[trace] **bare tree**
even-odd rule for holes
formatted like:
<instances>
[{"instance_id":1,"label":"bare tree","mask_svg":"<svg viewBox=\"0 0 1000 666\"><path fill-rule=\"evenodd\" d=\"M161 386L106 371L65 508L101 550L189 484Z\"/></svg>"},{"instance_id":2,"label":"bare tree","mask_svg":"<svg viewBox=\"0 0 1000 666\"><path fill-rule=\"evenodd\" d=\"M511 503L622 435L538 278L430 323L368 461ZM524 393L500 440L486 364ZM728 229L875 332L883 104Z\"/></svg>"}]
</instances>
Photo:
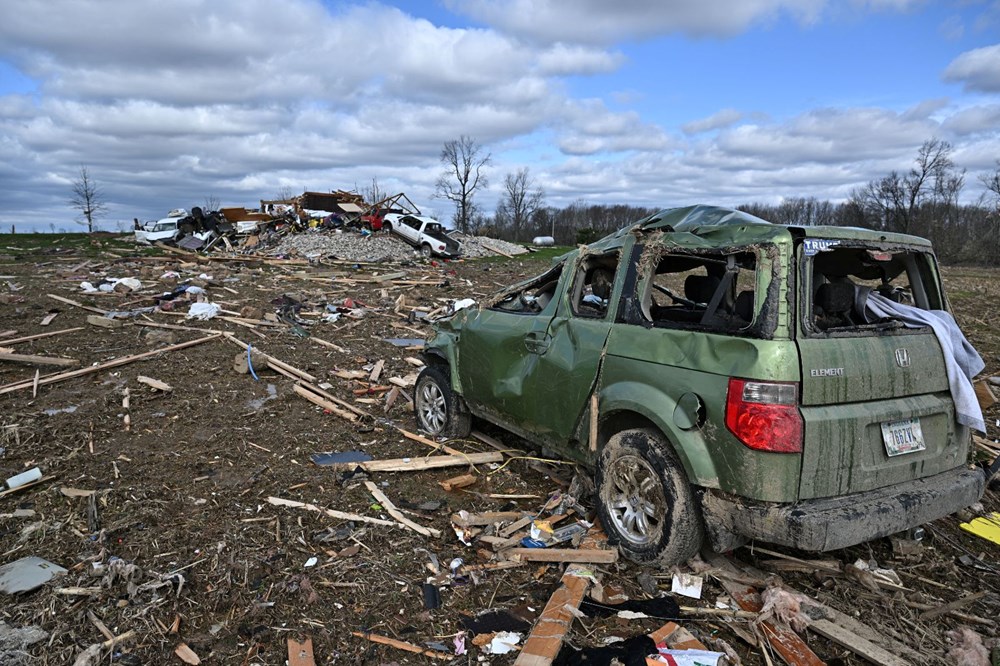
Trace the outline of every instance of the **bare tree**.
<instances>
[{"instance_id":1,"label":"bare tree","mask_svg":"<svg viewBox=\"0 0 1000 666\"><path fill-rule=\"evenodd\" d=\"M380 185L378 181L377 176L373 176L370 185L362 188L357 188L365 202L369 204L375 204L380 202L386 198L387 194Z\"/></svg>"},{"instance_id":2,"label":"bare tree","mask_svg":"<svg viewBox=\"0 0 1000 666\"><path fill-rule=\"evenodd\" d=\"M984 173L979 176L980 181L992 195L997 212L1000 212L1000 160L999 158L993 171Z\"/></svg>"},{"instance_id":3,"label":"bare tree","mask_svg":"<svg viewBox=\"0 0 1000 666\"><path fill-rule=\"evenodd\" d=\"M221 201L216 195L210 194L205 197L204 202L204 210L206 213L216 211L220 209L221 205Z\"/></svg>"},{"instance_id":4,"label":"bare tree","mask_svg":"<svg viewBox=\"0 0 1000 666\"><path fill-rule=\"evenodd\" d=\"M275 201L287 201L291 200L296 197L293 192L292 187L288 185L283 185L279 187L279 188L275 196Z\"/></svg>"},{"instance_id":5,"label":"bare tree","mask_svg":"<svg viewBox=\"0 0 1000 666\"><path fill-rule=\"evenodd\" d=\"M529 175L529 170L526 166L513 173L506 173L504 180L504 194L498 206L496 215L498 223L510 224L514 241L521 240L521 233L535 212L541 207L544 196L542 189L537 187Z\"/></svg>"},{"instance_id":6,"label":"bare tree","mask_svg":"<svg viewBox=\"0 0 1000 666\"><path fill-rule=\"evenodd\" d=\"M456 210L454 218L457 226L463 232L468 232L474 208L473 197L478 188L485 187L488 183L484 170L491 162L491 153L484 153L484 148L472 138L462 134L459 139L446 142L440 155L440 160L445 167L436 183L436 195L454 203Z\"/></svg>"},{"instance_id":7,"label":"bare tree","mask_svg":"<svg viewBox=\"0 0 1000 666\"><path fill-rule=\"evenodd\" d=\"M79 224L86 224L89 234L94 232L94 220L108 209L103 191L91 176L86 166L81 166L77 177L72 183L72 196L69 202L72 208L79 210L84 218Z\"/></svg>"},{"instance_id":8,"label":"bare tree","mask_svg":"<svg viewBox=\"0 0 1000 666\"><path fill-rule=\"evenodd\" d=\"M883 229L905 233L914 233L916 216L921 205L927 201L944 200L955 200L964 183L964 177L954 173L954 162L950 159L954 147L948 142L934 138L925 141L919 150L915 166L904 176L895 171L882 178L873 180L852 194L852 198L871 216L877 218L876 226Z\"/></svg>"}]
</instances>

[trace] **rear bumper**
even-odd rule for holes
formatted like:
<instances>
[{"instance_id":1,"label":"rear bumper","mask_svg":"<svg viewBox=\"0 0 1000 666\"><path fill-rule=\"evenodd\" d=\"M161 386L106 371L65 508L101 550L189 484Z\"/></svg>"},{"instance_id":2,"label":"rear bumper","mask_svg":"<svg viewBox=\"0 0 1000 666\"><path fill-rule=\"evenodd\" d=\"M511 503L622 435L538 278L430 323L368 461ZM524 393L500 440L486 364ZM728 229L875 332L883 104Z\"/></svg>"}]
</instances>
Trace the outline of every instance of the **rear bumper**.
<instances>
[{"instance_id":1,"label":"rear bumper","mask_svg":"<svg viewBox=\"0 0 1000 666\"><path fill-rule=\"evenodd\" d=\"M747 539L755 539L811 551L825 551L842 548L893 534L948 515L979 501L985 489L986 473L980 468L969 468L964 466L934 476L871 491L839 497L805 501L793 504L781 504L757 502L706 490L700 493L707 530L715 550L727 550Z\"/></svg>"}]
</instances>

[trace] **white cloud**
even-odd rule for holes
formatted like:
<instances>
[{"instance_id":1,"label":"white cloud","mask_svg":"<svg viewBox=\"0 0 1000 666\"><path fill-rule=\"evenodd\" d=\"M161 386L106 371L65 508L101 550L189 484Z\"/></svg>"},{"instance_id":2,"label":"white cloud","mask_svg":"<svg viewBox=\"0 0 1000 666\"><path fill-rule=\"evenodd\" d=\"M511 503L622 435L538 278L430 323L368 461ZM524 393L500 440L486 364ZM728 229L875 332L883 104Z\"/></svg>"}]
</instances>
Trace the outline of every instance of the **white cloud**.
<instances>
[{"instance_id":1,"label":"white cloud","mask_svg":"<svg viewBox=\"0 0 1000 666\"><path fill-rule=\"evenodd\" d=\"M966 90L994 93L1000 92L1000 43L965 52L952 61L946 69L943 76L946 81L962 82Z\"/></svg>"},{"instance_id":2,"label":"white cloud","mask_svg":"<svg viewBox=\"0 0 1000 666\"><path fill-rule=\"evenodd\" d=\"M681 128L684 133L689 135L707 132L731 126L743 118L743 114L736 110L731 108L721 110L708 117L683 124Z\"/></svg>"},{"instance_id":3,"label":"white cloud","mask_svg":"<svg viewBox=\"0 0 1000 666\"><path fill-rule=\"evenodd\" d=\"M964 109L950 116L942 125L944 129L956 135L962 136L983 133L996 133L997 128L1000 128L1000 104L992 104L990 105L980 105Z\"/></svg>"},{"instance_id":4,"label":"white cloud","mask_svg":"<svg viewBox=\"0 0 1000 666\"><path fill-rule=\"evenodd\" d=\"M827 0L716 0L710 3L699 0L626 0L610 3L605 0L575 0L569 3L558 0L450 0L445 3L453 9L510 33L541 42L573 42L595 44L607 44L630 38L642 38L666 34L725 37L740 33L755 24L771 20L781 15L789 15L804 23L811 23L818 18ZM891 4L908 4L908 0L885 0Z\"/></svg>"}]
</instances>

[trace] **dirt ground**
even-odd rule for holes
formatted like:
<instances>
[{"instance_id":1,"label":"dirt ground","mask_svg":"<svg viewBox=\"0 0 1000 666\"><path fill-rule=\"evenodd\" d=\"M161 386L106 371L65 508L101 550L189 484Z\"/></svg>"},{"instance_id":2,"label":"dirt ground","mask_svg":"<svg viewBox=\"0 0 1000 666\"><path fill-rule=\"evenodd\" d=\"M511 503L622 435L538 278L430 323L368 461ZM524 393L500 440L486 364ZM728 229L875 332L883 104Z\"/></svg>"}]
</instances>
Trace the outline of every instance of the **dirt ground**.
<instances>
[{"instance_id":1,"label":"dirt ground","mask_svg":"<svg viewBox=\"0 0 1000 666\"><path fill-rule=\"evenodd\" d=\"M482 543L468 547L457 541L449 519L456 511L538 511L559 487L520 458L476 468L477 482L464 490L446 492L437 482L469 471L468 467L356 477L313 464L310 455L331 451L365 451L376 459L424 456L430 448L402 436L395 426L417 431L404 389L386 412L386 389L412 380L418 350L393 346L383 338L421 338L428 329L410 315L414 307L432 310L455 298L478 297L543 269L544 261L528 259L371 266L198 261L176 256L132 256L96 245L85 251L0 249L0 342L8 339L75 328L79 330L14 345L16 353L77 359L81 368L224 332L332 385L328 392L375 416L352 423L295 394L292 378L258 367L259 381L232 368L241 347L222 338L67 380L0 394L0 480L37 465L47 480L26 490L0 497L0 565L34 554L70 570L39 589L0 600L0 619L12 627L40 626L49 637L7 657L12 664L71 664L91 645L134 631L93 663L182 664L174 650L183 643L206 664L285 664L288 638L312 638L317 664L430 663L431 659L351 635L367 631L428 648L453 650L464 619L490 608L515 609L530 619L536 616L560 581L562 565L534 565L461 574L440 587L440 608L425 608L423 587L436 561L446 577L453 559L483 565L492 556ZM782 578L787 588L814 597L913 649L909 663L962 663L947 632L967 626L990 642L998 636L1000 549L959 529L960 516L950 516L928 526L920 543L879 541L818 556L757 544L732 553L736 560ZM946 286L958 320L987 363L986 375L1000 374L999 271L955 267L945 270ZM128 318L116 329L88 324L89 311L49 297L60 296L99 310L126 310L153 305L152 297L173 289L177 278L160 278L170 270L200 286L224 309L258 322L264 314L282 314L276 325L184 320L187 305ZM746 664L781 663L754 642L753 620L687 613L679 623L712 648L726 641ZM269 504L267 497L279 497L364 516L389 518L362 482L367 477L415 522L441 531L441 538ZM665 623L661 618L627 619L577 619L568 643L579 648L648 632ZM650 578L669 594L672 573L623 562L597 566L605 585L620 587L632 599L646 599ZM862 664L863 659L809 629L804 640L828 664ZM140 292L85 295L78 285L104 277L138 277L144 286ZM710 608L728 594L709 570L701 600L677 598L681 605ZM34 377L35 366L0 361L0 388ZM900 584L888 586L851 567L860 559L896 572ZM515 654L486 656L468 641L469 652L450 663L513 664ZM349 297L364 315L319 323L320 315ZM987 411L990 442L1000 437L1000 408ZM526 447L517 437L476 424L509 447ZM449 444L466 452L492 451L476 439ZM364 390L374 364L385 361L376 391ZM949 612L927 613L977 592L986 592ZM1000 510L996 494L988 490L980 512ZM140 374L169 384L167 393L137 381ZM72 368L39 366L41 379ZM282 296L306 303L296 315ZM295 319L312 337L296 336ZM405 271L397 281L375 279ZM342 378L354 370L363 380Z\"/></svg>"}]
</instances>

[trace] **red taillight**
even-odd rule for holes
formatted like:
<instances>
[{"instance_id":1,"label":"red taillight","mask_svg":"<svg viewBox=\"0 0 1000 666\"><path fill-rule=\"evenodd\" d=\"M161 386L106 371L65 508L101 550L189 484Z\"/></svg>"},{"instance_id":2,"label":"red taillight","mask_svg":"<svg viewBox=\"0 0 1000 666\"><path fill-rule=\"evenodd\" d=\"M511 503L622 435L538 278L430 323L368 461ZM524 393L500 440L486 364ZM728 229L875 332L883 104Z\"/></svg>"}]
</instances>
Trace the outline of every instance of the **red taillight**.
<instances>
[{"instance_id":1,"label":"red taillight","mask_svg":"<svg viewBox=\"0 0 1000 666\"><path fill-rule=\"evenodd\" d=\"M730 378L726 406L726 426L743 444L752 449L780 453L798 453L802 452L803 422L798 407L798 386L794 383L760 382Z\"/></svg>"}]
</instances>

